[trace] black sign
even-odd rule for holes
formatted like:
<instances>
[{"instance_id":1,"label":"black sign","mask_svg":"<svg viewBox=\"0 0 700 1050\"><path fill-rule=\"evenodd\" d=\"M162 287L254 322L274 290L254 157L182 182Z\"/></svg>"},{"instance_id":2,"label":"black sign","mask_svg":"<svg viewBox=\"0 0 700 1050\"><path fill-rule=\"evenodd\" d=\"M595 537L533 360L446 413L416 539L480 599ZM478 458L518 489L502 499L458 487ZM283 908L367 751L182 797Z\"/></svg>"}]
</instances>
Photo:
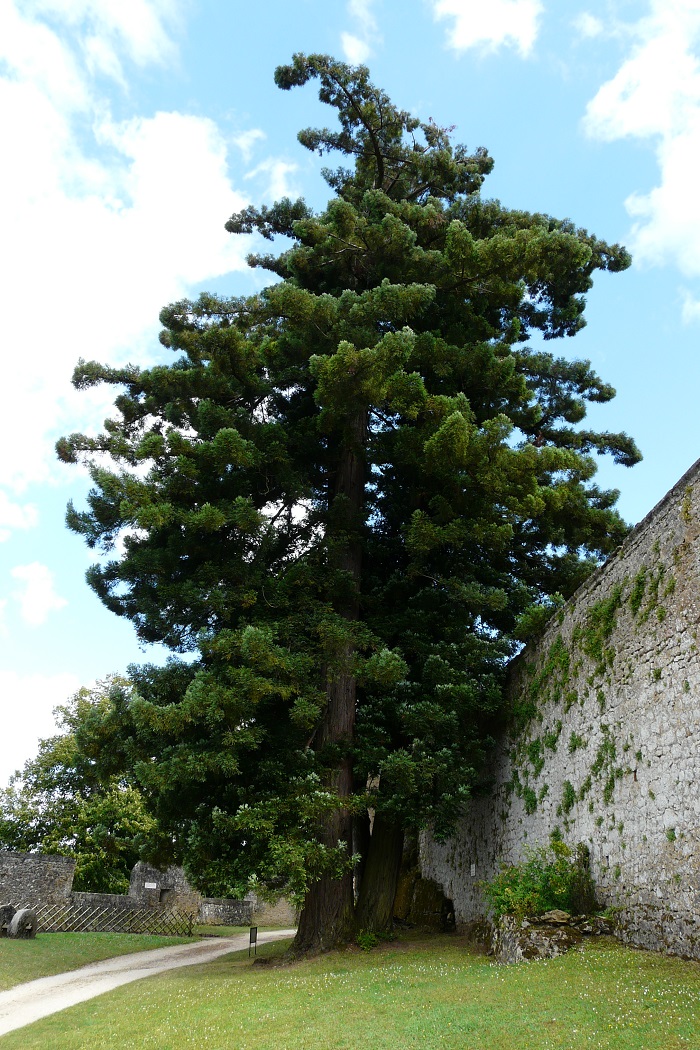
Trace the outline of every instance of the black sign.
<instances>
[{"instance_id":1,"label":"black sign","mask_svg":"<svg viewBox=\"0 0 700 1050\"><path fill-rule=\"evenodd\" d=\"M257 955L257 936L258 930L257 926L255 927L250 927L249 952L249 958L250 956L251 947L255 946L254 954Z\"/></svg>"}]
</instances>

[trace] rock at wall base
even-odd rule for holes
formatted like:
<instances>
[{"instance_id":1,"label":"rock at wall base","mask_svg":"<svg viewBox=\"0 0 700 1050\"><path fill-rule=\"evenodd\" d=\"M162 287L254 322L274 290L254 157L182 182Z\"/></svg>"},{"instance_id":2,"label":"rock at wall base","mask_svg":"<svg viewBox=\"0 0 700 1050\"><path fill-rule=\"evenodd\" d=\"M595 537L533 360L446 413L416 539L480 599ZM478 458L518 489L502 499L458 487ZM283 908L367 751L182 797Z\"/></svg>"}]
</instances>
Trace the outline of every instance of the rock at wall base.
<instances>
[{"instance_id":1,"label":"rock at wall base","mask_svg":"<svg viewBox=\"0 0 700 1050\"><path fill-rule=\"evenodd\" d=\"M492 940L492 951L498 962L510 964L535 959L548 959L558 957L581 943L586 935L598 935L611 933L611 926L606 920L596 916L570 916L564 912L557 910L543 915L521 920L511 916L503 916L494 926Z\"/></svg>"}]
</instances>

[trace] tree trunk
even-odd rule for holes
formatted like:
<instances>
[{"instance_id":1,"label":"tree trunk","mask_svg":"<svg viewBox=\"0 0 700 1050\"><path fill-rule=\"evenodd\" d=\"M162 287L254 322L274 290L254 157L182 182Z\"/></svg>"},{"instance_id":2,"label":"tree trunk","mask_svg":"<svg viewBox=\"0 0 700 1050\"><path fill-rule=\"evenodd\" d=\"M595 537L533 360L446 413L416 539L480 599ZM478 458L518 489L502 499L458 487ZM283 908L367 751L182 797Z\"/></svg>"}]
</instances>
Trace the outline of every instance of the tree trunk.
<instances>
[{"instance_id":1,"label":"tree trunk","mask_svg":"<svg viewBox=\"0 0 700 1050\"><path fill-rule=\"evenodd\" d=\"M391 929L394 901L403 851L403 829L389 821L377 812L374 819L370 845L361 885L356 914L356 926L358 930L364 930L375 933L382 933Z\"/></svg>"},{"instance_id":2,"label":"tree trunk","mask_svg":"<svg viewBox=\"0 0 700 1050\"><path fill-rule=\"evenodd\" d=\"M355 902L358 898L363 877L370 844L370 823L368 810L364 809L361 813L353 815L353 853L361 858L353 871Z\"/></svg>"},{"instance_id":3,"label":"tree trunk","mask_svg":"<svg viewBox=\"0 0 700 1050\"><path fill-rule=\"evenodd\" d=\"M335 611L350 621L358 618L362 560L361 533L365 478L365 444L367 428L367 412L364 408L351 417L344 440L335 481L334 503L341 512L334 517L333 530L346 541L333 550L335 535L329 533L332 566L350 574L354 584L354 593L340 601L334 601ZM354 932L354 897L352 871L348 870L340 880L324 876L311 886L306 896L292 950L296 954L326 950L350 940ZM356 699L356 682L351 670L354 646L349 640L340 655L340 670L327 675L326 688L327 704L317 738L316 748L321 751L326 745L351 745L354 738ZM342 806L342 800L351 798L353 791L352 759L348 754L326 783L341 801L341 807L325 819L320 841L333 848L341 841L346 843L348 860L351 856L353 821L350 811Z\"/></svg>"}]
</instances>

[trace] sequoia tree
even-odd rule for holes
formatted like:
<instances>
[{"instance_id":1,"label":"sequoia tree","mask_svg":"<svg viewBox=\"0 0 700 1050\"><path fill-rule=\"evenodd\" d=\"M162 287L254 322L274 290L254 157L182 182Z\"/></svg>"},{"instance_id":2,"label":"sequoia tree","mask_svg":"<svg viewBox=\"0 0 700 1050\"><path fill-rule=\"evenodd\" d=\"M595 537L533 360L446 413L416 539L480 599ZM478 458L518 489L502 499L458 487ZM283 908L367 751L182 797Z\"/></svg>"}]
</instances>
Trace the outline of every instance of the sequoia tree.
<instances>
[{"instance_id":1,"label":"sequoia tree","mask_svg":"<svg viewBox=\"0 0 700 1050\"><path fill-rule=\"evenodd\" d=\"M89 581L108 608L132 620L140 637L196 658L133 672L136 692L97 721L82 743L107 768L130 767L176 859L184 859L193 878L211 889L248 874L304 899L296 950L322 948L389 923L403 831L430 824L436 835L448 835L483 764L491 733L502 717L501 679L518 620L557 592L567 596L626 531L614 507L617 494L594 485L596 452L631 466L640 456L627 435L595 432L582 425L587 401L606 402L615 394L584 362L552 356L541 343L582 329L585 300L595 270L623 271L630 257L565 220L508 209L481 194L493 162L486 152L452 144L450 131L397 109L362 66L353 68L321 55L297 56L274 74L282 90L318 79L321 99L337 112L338 130L303 130L298 140L311 151L344 155L349 166L322 170L333 196L320 214L299 200L243 210L227 222L229 232L288 239L282 251L249 257L276 279L256 296L228 299L207 294L163 309L161 343L177 355L172 363L146 369L79 362L73 379L78 389L105 382L119 387L115 414L98 438L74 434L57 445L62 460L89 462L94 485L85 511L69 508L68 524L94 547L120 552L90 569Z\"/></svg>"}]
</instances>

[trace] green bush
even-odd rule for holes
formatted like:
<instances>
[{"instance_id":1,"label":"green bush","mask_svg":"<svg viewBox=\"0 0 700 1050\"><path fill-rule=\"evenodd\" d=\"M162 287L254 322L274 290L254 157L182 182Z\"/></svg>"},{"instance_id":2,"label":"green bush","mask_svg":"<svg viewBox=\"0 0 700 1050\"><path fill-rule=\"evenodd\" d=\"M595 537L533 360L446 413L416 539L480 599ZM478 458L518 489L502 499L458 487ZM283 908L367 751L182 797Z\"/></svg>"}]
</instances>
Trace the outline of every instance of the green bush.
<instances>
[{"instance_id":1,"label":"green bush","mask_svg":"<svg viewBox=\"0 0 700 1050\"><path fill-rule=\"evenodd\" d=\"M589 912L595 908L595 896L589 868L589 856L587 847L580 843L573 852L564 842L553 840L550 846L526 850L526 858L521 864L505 867L490 881L481 884L493 916L497 919L504 915L512 915L518 918L538 914L557 908L573 913Z\"/></svg>"},{"instance_id":2,"label":"green bush","mask_svg":"<svg viewBox=\"0 0 700 1050\"><path fill-rule=\"evenodd\" d=\"M356 938L356 942L363 951L370 951L380 943L379 937L373 932L365 930L358 931Z\"/></svg>"}]
</instances>

